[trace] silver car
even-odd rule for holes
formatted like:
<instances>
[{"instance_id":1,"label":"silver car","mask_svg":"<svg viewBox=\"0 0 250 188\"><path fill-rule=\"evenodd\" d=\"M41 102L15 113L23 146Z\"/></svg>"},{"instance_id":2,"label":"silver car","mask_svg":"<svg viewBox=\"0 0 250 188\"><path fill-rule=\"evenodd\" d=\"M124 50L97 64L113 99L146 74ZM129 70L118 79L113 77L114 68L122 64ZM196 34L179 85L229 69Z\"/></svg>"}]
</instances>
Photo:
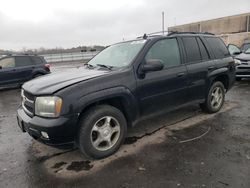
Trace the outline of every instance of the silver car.
<instances>
[{"instance_id":1,"label":"silver car","mask_svg":"<svg viewBox=\"0 0 250 188\"><path fill-rule=\"evenodd\" d=\"M250 47L242 52L236 45L230 44L229 46L228 44L228 49L231 55L234 57L236 65L236 80L239 81L243 78L250 78Z\"/></svg>"}]
</instances>

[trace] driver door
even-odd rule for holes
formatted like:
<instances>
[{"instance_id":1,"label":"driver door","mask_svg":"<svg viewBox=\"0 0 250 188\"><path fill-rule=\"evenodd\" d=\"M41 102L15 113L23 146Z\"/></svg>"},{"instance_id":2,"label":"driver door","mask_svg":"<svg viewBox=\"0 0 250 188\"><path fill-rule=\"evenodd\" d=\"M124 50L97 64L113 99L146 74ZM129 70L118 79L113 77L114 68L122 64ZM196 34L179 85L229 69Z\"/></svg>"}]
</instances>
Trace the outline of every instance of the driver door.
<instances>
[{"instance_id":1,"label":"driver door","mask_svg":"<svg viewBox=\"0 0 250 188\"><path fill-rule=\"evenodd\" d=\"M182 64L180 52L176 37L167 39L160 40L153 44L147 53L144 59L144 63L150 59L158 59L163 63L164 67L162 70L158 71L151 72L147 72L143 78L137 77L137 92L139 97L139 101L142 115L152 114L150 113L163 110L168 110L179 105L187 102L187 93L188 87L187 76L187 72L186 65Z\"/></svg>"}]
</instances>

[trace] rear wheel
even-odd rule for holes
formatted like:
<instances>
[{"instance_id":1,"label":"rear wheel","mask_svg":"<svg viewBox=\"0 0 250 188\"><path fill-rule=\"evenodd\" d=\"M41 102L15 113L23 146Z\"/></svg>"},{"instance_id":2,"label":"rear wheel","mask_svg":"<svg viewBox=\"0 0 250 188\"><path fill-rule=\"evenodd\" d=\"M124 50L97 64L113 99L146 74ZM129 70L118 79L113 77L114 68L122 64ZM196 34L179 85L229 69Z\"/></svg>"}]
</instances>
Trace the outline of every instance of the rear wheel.
<instances>
[{"instance_id":1,"label":"rear wheel","mask_svg":"<svg viewBox=\"0 0 250 188\"><path fill-rule=\"evenodd\" d=\"M118 150L124 139L127 129L127 125L126 120L124 116L121 111L114 107L107 105L101 105L93 107L86 112L81 119L79 123L80 127L78 138L78 144L79 148L84 155L89 158L93 158L98 159L106 157L114 153Z\"/></svg>"},{"instance_id":2,"label":"rear wheel","mask_svg":"<svg viewBox=\"0 0 250 188\"><path fill-rule=\"evenodd\" d=\"M224 84L218 81L213 83L208 92L206 99L206 101L200 105L202 109L203 110L209 113L214 113L220 110L224 103L225 97L225 89Z\"/></svg>"}]
</instances>

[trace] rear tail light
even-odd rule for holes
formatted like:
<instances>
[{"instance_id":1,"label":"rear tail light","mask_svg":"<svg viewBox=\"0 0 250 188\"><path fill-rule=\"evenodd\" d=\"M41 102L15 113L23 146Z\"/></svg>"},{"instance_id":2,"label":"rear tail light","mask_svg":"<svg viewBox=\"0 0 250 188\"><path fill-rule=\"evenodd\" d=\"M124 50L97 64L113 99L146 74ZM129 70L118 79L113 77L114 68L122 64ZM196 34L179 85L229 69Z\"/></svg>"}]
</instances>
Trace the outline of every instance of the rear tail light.
<instances>
[{"instance_id":1,"label":"rear tail light","mask_svg":"<svg viewBox=\"0 0 250 188\"><path fill-rule=\"evenodd\" d=\"M45 66L49 71L51 66L50 64L45 64Z\"/></svg>"}]
</instances>

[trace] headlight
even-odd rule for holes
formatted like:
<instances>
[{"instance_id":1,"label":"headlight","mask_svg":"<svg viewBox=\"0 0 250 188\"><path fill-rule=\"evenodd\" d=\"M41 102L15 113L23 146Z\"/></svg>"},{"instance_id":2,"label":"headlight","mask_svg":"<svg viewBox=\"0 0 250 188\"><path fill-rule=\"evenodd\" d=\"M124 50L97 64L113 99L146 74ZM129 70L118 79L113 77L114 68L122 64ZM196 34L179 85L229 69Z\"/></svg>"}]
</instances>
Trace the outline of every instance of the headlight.
<instances>
[{"instance_id":1,"label":"headlight","mask_svg":"<svg viewBox=\"0 0 250 188\"><path fill-rule=\"evenodd\" d=\"M54 96L47 96L45 97L37 97L35 103L35 114L39 116L48 117L58 117L60 115L61 111L62 103L62 99L60 97Z\"/></svg>"},{"instance_id":2,"label":"headlight","mask_svg":"<svg viewBox=\"0 0 250 188\"><path fill-rule=\"evenodd\" d=\"M235 65L238 66L236 65L241 65L241 61L237 59L234 59Z\"/></svg>"}]
</instances>

